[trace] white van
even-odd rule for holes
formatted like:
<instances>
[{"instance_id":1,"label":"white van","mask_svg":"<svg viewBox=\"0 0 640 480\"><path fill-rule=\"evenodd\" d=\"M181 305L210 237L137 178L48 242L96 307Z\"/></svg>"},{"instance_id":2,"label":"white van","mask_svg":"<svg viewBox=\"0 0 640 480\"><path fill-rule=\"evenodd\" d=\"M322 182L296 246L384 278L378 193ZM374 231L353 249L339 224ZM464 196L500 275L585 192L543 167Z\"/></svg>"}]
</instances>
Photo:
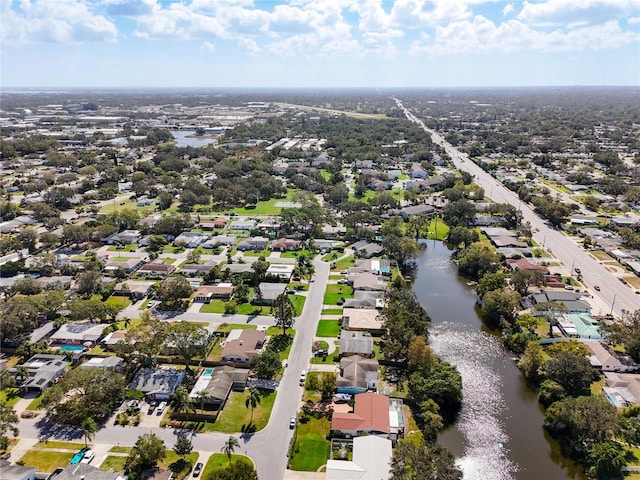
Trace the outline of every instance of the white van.
<instances>
[{"instance_id":1,"label":"white van","mask_svg":"<svg viewBox=\"0 0 640 480\"><path fill-rule=\"evenodd\" d=\"M158 406L156 411L156 415L162 415L167 405L167 403L166 401L162 401Z\"/></svg>"}]
</instances>

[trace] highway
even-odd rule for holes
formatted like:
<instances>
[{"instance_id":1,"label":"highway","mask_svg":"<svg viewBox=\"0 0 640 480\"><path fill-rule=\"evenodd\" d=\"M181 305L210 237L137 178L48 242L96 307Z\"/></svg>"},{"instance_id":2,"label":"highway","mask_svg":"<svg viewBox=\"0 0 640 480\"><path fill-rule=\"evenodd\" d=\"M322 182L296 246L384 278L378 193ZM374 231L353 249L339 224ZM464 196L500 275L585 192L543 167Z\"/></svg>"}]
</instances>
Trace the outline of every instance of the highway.
<instances>
[{"instance_id":1,"label":"highway","mask_svg":"<svg viewBox=\"0 0 640 480\"><path fill-rule=\"evenodd\" d=\"M394 99L399 108L403 110L407 118L416 123L429 134L434 142L442 147L451 158L457 169L466 171L474 176L474 181L489 193L492 200L499 203L508 203L517 207L522 213L523 219L530 222L534 233L532 237L568 269L572 266L580 268L583 278L582 282L593 295L594 314L613 314L620 317L624 311L634 311L640 308L640 297L602 264L561 232L548 226L545 222L528 204L521 202L517 194L507 188L469 159L468 155L460 151L447 142L442 135L426 127L424 123L403 106L399 99ZM600 287L600 291L594 290L596 285Z\"/></svg>"}]
</instances>

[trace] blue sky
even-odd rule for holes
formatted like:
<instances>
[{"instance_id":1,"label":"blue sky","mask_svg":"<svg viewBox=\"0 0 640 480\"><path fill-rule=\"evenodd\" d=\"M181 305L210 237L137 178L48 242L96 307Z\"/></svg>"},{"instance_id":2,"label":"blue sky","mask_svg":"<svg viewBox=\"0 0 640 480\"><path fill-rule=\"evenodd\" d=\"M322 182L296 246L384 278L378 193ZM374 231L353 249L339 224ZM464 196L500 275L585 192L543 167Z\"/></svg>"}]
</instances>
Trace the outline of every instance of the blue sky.
<instances>
[{"instance_id":1,"label":"blue sky","mask_svg":"<svg viewBox=\"0 0 640 480\"><path fill-rule=\"evenodd\" d=\"M436 87L558 85L640 85L640 0L540 0L518 1L486 0L21 0L0 0L0 82L3 87Z\"/></svg>"}]
</instances>

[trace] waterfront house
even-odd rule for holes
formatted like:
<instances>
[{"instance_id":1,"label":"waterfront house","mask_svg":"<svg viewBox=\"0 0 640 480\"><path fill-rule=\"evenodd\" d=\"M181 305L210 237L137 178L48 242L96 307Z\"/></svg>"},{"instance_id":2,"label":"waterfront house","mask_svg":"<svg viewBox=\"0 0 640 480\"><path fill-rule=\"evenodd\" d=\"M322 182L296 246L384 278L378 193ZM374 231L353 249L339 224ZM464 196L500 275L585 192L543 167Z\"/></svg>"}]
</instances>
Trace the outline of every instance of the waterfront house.
<instances>
[{"instance_id":1,"label":"waterfront house","mask_svg":"<svg viewBox=\"0 0 640 480\"><path fill-rule=\"evenodd\" d=\"M391 432L389 413L389 397L375 393L362 393L354 396L354 402L353 412L344 413L342 412L334 412L331 421L331 430L342 433L344 435L353 437L363 435L376 435L384 437L388 437Z\"/></svg>"},{"instance_id":2,"label":"waterfront house","mask_svg":"<svg viewBox=\"0 0 640 480\"><path fill-rule=\"evenodd\" d=\"M340 340L339 353L340 357L354 355L358 355L369 358L373 356L373 338L368 332L352 331L342 329L340 335Z\"/></svg>"},{"instance_id":3,"label":"waterfront house","mask_svg":"<svg viewBox=\"0 0 640 480\"><path fill-rule=\"evenodd\" d=\"M370 391L377 392L379 364L375 358L367 358L357 355L343 357L340 361L340 373L336 383L338 393L355 394Z\"/></svg>"},{"instance_id":4,"label":"waterfront house","mask_svg":"<svg viewBox=\"0 0 640 480\"><path fill-rule=\"evenodd\" d=\"M391 440L375 436L353 437L352 453L351 460L340 460L328 459L326 464L325 475L325 480L388 480L391 475L392 445Z\"/></svg>"}]
</instances>

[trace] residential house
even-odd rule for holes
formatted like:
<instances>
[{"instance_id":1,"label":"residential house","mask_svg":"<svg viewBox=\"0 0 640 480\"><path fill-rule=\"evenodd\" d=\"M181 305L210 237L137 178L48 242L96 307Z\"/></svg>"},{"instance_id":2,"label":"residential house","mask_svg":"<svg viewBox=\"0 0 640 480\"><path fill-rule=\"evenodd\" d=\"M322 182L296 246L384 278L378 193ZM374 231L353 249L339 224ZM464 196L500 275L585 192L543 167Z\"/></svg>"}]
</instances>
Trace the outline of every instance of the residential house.
<instances>
[{"instance_id":1,"label":"residential house","mask_svg":"<svg viewBox=\"0 0 640 480\"><path fill-rule=\"evenodd\" d=\"M137 244L140 239L142 235L139 230L126 230L114 233L105 238L101 238L101 241L105 242L110 245L119 244L125 245L126 244Z\"/></svg>"},{"instance_id":2,"label":"residential house","mask_svg":"<svg viewBox=\"0 0 640 480\"><path fill-rule=\"evenodd\" d=\"M0 458L0 480L36 480L36 468L27 466L17 465L12 465L6 460Z\"/></svg>"},{"instance_id":3,"label":"residential house","mask_svg":"<svg viewBox=\"0 0 640 480\"><path fill-rule=\"evenodd\" d=\"M402 208L398 212L403 219L403 220L407 221L411 218L417 216L424 216L433 214L436 210L434 206L426 204L420 204L416 205L408 206Z\"/></svg>"},{"instance_id":4,"label":"residential house","mask_svg":"<svg viewBox=\"0 0 640 480\"><path fill-rule=\"evenodd\" d=\"M388 480L391 476L392 446L391 440L375 436L353 437L352 456L352 460L338 460L328 459L326 465L325 472L325 480Z\"/></svg>"},{"instance_id":5,"label":"residential house","mask_svg":"<svg viewBox=\"0 0 640 480\"><path fill-rule=\"evenodd\" d=\"M342 329L340 335L339 357L354 355L358 355L369 358L373 356L373 338L368 332L354 331L350 331Z\"/></svg>"},{"instance_id":6,"label":"residential house","mask_svg":"<svg viewBox=\"0 0 640 480\"><path fill-rule=\"evenodd\" d=\"M109 326L106 324L99 324L88 322L69 322L64 324L50 337L51 341L57 344L68 345L95 345L103 334L103 331Z\"/></svg>"},{"instance_id":7,"label":"residential house","mask_svg":"<svg viewBox=\"0 0 640 480\"><path fill-rule=\"evenodd\" d=\"M621 355L611 350L609 346L598 340L582 340L582 344L586 346L590 353L590 361L591 365L604 372L619 372L624 373L640 369L640 365L636 364L630 357Z\"/></svg>"},{"instance_id":8,"label":"residential house","mask_svg":"<svg viewBox=\"0 0 640 480\"><path fill-rule=\"evenodd\" d=\"M142 300L148 296L155 283L151 281L146 281L126 280L115 285L114 290L114 294L129 296L134 301Z\"/></svg>"},{"instance_id":9,"label":"residential house","mask_svg":"<svg viewBox=\"0 0 640 480\"><path fill-rule=\"evenodd\" d=\"M386 259L376 258L371 259L356 260L354 267L351 267L349 271L351 273L355 273L359 271L365 272L369 272L375 275L391 276L391 264L390 260Z\"/></svg>"},{"instance_id":10,"label":"residential house","mask_svg":"<svg viewBox=\"0 0 640 480\"><path fill-rule=\"evenodd\" d=\"M206 235L202 235L194 232L184 232L174 239L174 244L184 244L188 248L196 248L200 246L206 242L210 238Z\"/></svg>"},{"instance_id":11,"label":"residential house","mask_svg":"<svg viewBox=\"0 0 640 480\"><path fill-rule=\"evenodd\" d=\"M348 357L343 357L340 361L340 373L336 383L338 393L344 393L352 395L369 391L377 392L379 364L376 359L366 358L357 355L353 355Z\"/></svg>"},{"instance_id":12,"label":"residential house","mask_svg":"<svg viewBox=\"0 0 640 480\"><path fill-rule=\"evenodd\" d=\"M199 377L189 395L190 398L195 401L200 398L200 392L205 392L206 396L203 399L206 406L222 409L231 391L243 391L247 384L249 374L249 370L236 368L229 366L218 367L205 369Z\"/></svg>"},{"instance_id":13,"label":"residential house","mask_svg":"<svg viewBox=\"0 0 640 480\"><path fill-rule=\"evenodd\" d=\"M382 335L384 328L384 322L380 315L380 311L376 309L358 308L343 308L343 327L350 331L365 331L370 333L373 335Z\"/></svg>"},{"instance_id":14,"label":"residential house","mask_svg":"<svg viewBox=\"0 0 640 480\"><path fill-rule=\"evenodd\" d=\"M41 393L50 385L56 382L58 378L64 374L70 364L64 355L36 354L24 363L8 370L10 374L16 375L18 367L25 367L29 375L25 382L20 385L21 390L26 391L34 391Z\"/></svg>"},{"instance_id":15,"label":"residential house","mask_svg":"<svg viewBox=\"0 0 640 480\"><path fill-rule=\"evenodd\" d=\"M241 230L245 230L249 231L254 230L257 224L256 220L235 220L230 223L229 228L237 231Z\"/></svg>"},{"instance_id":16,"label":"residential house","mask_svg":"<svg viewBox=\"0 0 640 480\"><path fill-rule=\"evenodd\" d=\"M277 251L282 252L299 250L301 247L301 242L300 240L285 238L280 238L273 241L269 247L270 251Z\"/></svg>"},{"instance_id":17,"label":"residential house","mask_svg":"<svg viewBox=\"0 0 640 480\"><path fill-rule=\"evenodd\" d=\"M35 279L36 282L41 285L42 288L46 290L58 289L59 290L66 290L70 289L73 283L73 277L66 275L57 275L53 276L41 276Z\"/></svg>"},{"instance_id":18,"label":"residential house","mask_svg":"<svg viewBox=\"0 0 640 480\"><path fill-rule=\"evenodd\" d=\"M362 435L376 435L386 437L391 433L391 429L389 417L389 397L375 393L362 393L355 395L353 412L344 413L342 412L334 412L331 421L331 430L339 432L345 435L354 437Z\"/></svg>"},{"instance_id":19,"label":"residential house","mask_svg":"<svg viewBox=\"0 0 640 480\"><path fill-rule=\"evenodd\" d=\"M383 278L368 272L349 274L347 278L348 282L353 286L354 290L375 291L382 291L386 290L387 284Z\"/></svg>"},{"instance_id":20,"label":"residential house","mask_svg":"<svg viewBox=\"0 0 640 480\"><path fill-rule=\"evenodd\" d=\"M348 308L355 309L359 308L372 309L377 309L379 310L383 308L385 303L384 293L377 291L354 290L354 298L346 299L343 305L344 309Z\"/></svg>"},{"instance_id":21,"label":"residential house","mask_svg":"<svg viewBox=\"0 0 640 480\"><path fill-rule=\"evenodd\" d=\"M71 465L67 465L58 473L55 476L51 475L46 478L58 480L126 480L127 477L120 474L121 473L110 471L103 471L98 468L87 463L78 463Z\"/></svg>"},{"instance_id":22,"label":"residential house","mask_svg":"<svg viewBox=\"0 0 640 480\"><path fill-rule=\"evenodd\" d=\"M143 260L138 257L126 257L126 259L119 257L114 258L116 259L111 259L107 260L104 270L108 273L114 272L116 270L120 269L124 270L128 274L132 273L143 264Z\"/></svg>"},{"instance_id":23,"label":"residential house","mask_svg":"<svg viewBox=\"0 0 640 480\"><path fill-rule=\"evenodd\" d=\"M530 289L534 303L537 304L552 302L563 303L568 313L575 313L590 312L591 310L590 304L581 299L582 295L574 291L560 290L544 290L536 291Z\"/></svg>"},{"instance_id":24,"label":"residential house","mask_svg":"<svg viewBox=\"0 0 640 480\"><path fill-rule=\"evenodd\" d=\"M580 313L564 313L556 318L558 328L566 338L592 339L598 340L603 337L597 320L593 318L590 314L586 312Z\"/></svg>"},{"instance_id":25,"label":"residential house","mask_svg":"<svg viewBox=\"0 0 640 480\"><path fill-rule=\"evenodd\" d=\"M185 375L185 371L172 368L166 368L150 369L146 368L138 372L131 383L129 388L133 390L139 390L143 392L148 399L160 401L166 401L170 399L178 386L182 383Z\"/></svg>"},{"instance_id":26,"label":"residential house","mask_svg":"<svg viewBox=\"0 0 640 480\"><path fill-rule=\"evenodd\" d=\"M353 249L358 257L365 258L370 258L380 254L385 250L380 244L369 242L365 242L362 245L362 242L357 242L350 247Z\"/></svg>"},{"instance_id":27,"label":"residential house","mask_svg":"<svg viewBox=\"0 0 640 480\"><path fill-rule=\"evenodd\" d=\"M284 293L286 289L286 283L281 283L261 282L258 288L260 295L255 295L253 299L252 303L256 305L272 305L276 298L280 295Z\"/></svg>"},{"instance_id":28,"label":"residential house","mask_svg":"<svg viewBox=\"0 0 640 480\"><path fill-rule=\"evenodd\" d=\"M227 220L226 218L222 217L221 217L211 221L202 221L199 223L199 227L204 230L222 229L226 226Z\"/></svg>"},{"instance_id":29,"label":"residential house","mask_svg":"<svg viewBox=\"0 0 640 480\"><path fill-rule=\"evenodd\" d=\"M233 285L230 283L221 283L216 285L201 285L196 291L194 298L194 302L210 303L212 300L219 299L227 300L230 299L233 293Z\"/></svg>"},{"instance_id":30,"label":"residential house","mask_svg":"<svg viewBox=\"0 0 640 480\"><path fill-rule=\"evenodd\" d=\"M253 272L252 264L246 263L235 263L231 264L224 264L220 266L221 271L229 270L231 274L236 274L249 273Z\"/></svg>"},{"instance_id":31,"label":"residential house","mask_svg":"<svg viewBox=\"0 0 640 480\"><path fill-rule=\"evenodd\" d=\"M279 278L289 283L295 269L295 265L291 264L271 264L266 271L266 275L270 276L274 276Z\"/></svg>"},{"instance_id":32,"label":"residential house","mask_svg":"<svg viewBox=\"0 0 640 480\"><path fill-rule=\"evenodd\" d=\"M95 368L120 371L123 367L123 359L117 356L108 356L106 357L94 357L83 363L78 367L83 369L90 368Z\"/></svg>"},{"instance_id":33,"label":"residential house","mask_svg":"<svg viewBox=\"0 0 640 480\"><path fill-rule=\"evenodd\" d=\"M549 270L547 267L538 265L525 258L515 259L508 258L505 262L508 268L509 268L513 271L517 270L538 271L545 275L549 275Z\"/></svg>"},{"instance_id":34,"label":"residential house","mask_svg":"<svg viewBox=\"0 0 640 480\"><path fill-rule=\"evenodd\" d=\"M162 258L157 258L141 266L138 270L138 275L153 278L158 278L165 277L173 272L177 268L172 264L165 262Z\"/></svg>"},{"instance_id":35,"label":"residential house","mask_svg":"<svg viewBox=\"0 0 640 480\"><path fill-rule=\"evenodd\" d=\"M213 260L209 260L201 264L193 263L185 264L180 267L180 273L185 276L191 276L189 277L197 276L201 276L205 275L209 273L211 269L217 266L219 262Z\"/></svg>"},{"instance_id":36,"label":"residential house","mask_svg":"<svg viewBox=\"0 0 640 480\"><path fill-rule=\"evenodd\" d=\"M488 238L496 248L524 248L528 247L528 243L517 240L514 236L492 236Z\"/></svg>"},{"instance_id":37,"label":"residential house","mask_svg":"<svg viewBox=\"0 0 640 480\"><path fill-rule=\"evenodd\" d=\"M246 239L238 243L237 248L240 251L258 251L266 249L270 239L264 237L258 236L254 236Z\"/></svg>"},{"instance_id":38,"label":"residential house","mask_svg":"<svg viewBox=\"0 0 640 480\"><path fill-rule=\"evenodd\" d=\"M408 172L411 179L426 179L428 175L427 173L421 165L416 163L413 163L409 168Z\"/></svg>"},{"instance_id":39,"label":"residential house","mask_svg":"<svg viewBox=\"0 0 640 480\"><path fill-rule=\"evenodd\" d=\"M104 337L100 343L103 345L106 350L112 350L117 343L126 341L127 330L119 330L109 333Z\"/></svg>"},{"instance_id":40,"label":"residential house","mask_svg":"<svg viewBox=\"0 0 640 480\"><path fill-rule=\"evenodd\" d=\"M618 408L625 408L634 405L640 405L640 375L636 374L627 373L605 372L605 385L602 389L602 394L610 403Z\"/></svg>"},{"instance_id":41,"label":"residential house","mask_svg":"<svg viewBox=\"0 0 640 480\"><path fill-rule=\"evenodd\" d=\"M226 362L241 363L247 363L260 351L264 344L266 336L264 331L260 331L255 329L246 329L240 330L236 329L231 331L228 336L221 355L222 361Z\"/></svg>"},{"instance_id":42,"label":"residential house","mask_svg":"<svg viewBox=\"0 0 640 480\"><path fill-rule=\"evenodd\" d=\"M205 248L214 248L220 245L227 246L232 246L236 244L237 238L235 235L218 235L214 236L202 245L204 249Z\"/></svg>"}]
</instances>

